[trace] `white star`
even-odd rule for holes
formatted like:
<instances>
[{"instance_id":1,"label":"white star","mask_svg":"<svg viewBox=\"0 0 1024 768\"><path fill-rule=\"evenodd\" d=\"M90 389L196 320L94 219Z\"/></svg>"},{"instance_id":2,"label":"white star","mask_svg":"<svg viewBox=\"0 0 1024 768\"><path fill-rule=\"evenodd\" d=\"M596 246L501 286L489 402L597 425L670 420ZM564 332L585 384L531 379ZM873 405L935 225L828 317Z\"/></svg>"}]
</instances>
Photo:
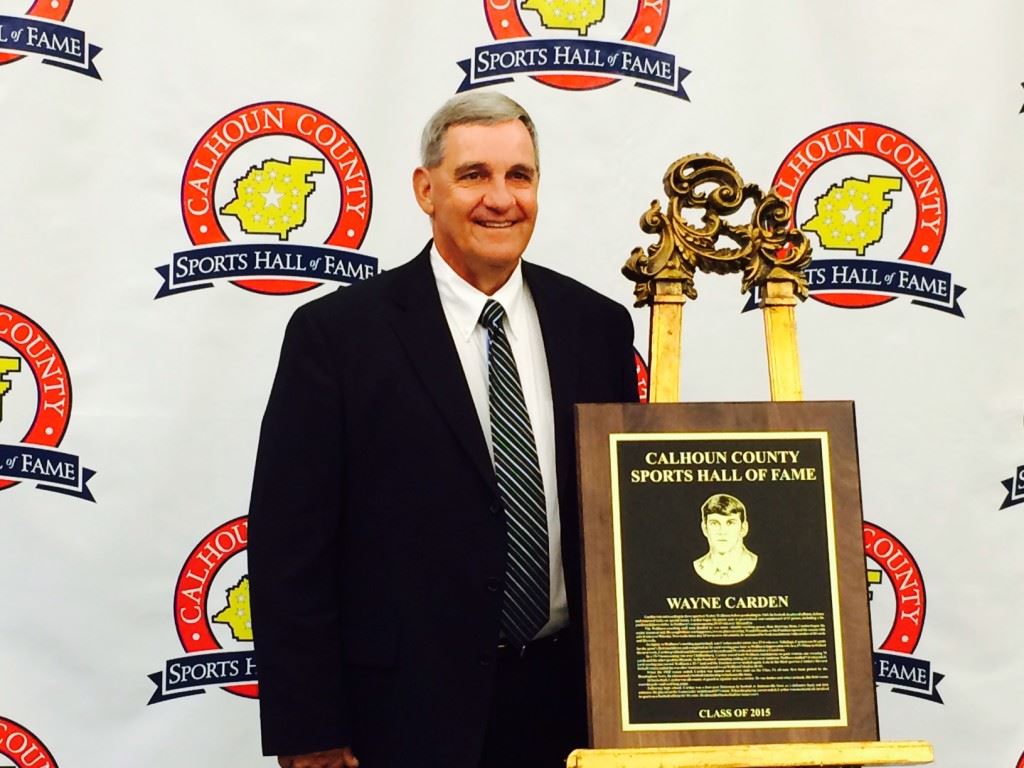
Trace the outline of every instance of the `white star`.
<instances>
[{"instance_id":1,"label":"white star","mask_svg":"<svg viewBox=\"0 0 1024 768\"><path fill-rule=\"evenodd\" d=\"M844 223L856 223L861 211L854 207L855 206L851 202L846 209L841 211L844 219Z\"/></svg>"},{"instance_id":2,"label":"white star","mask_svg":"<svg viewBox=\"0 0 1024 768\"><path fill-rule=\"evenodd\" d=\"M282 193L277 192L275 188L271 185L267 192L263 192L260 194L264 197L265 206L279 207L279 201L282 196Z\"/></svg>"}]
</instances>

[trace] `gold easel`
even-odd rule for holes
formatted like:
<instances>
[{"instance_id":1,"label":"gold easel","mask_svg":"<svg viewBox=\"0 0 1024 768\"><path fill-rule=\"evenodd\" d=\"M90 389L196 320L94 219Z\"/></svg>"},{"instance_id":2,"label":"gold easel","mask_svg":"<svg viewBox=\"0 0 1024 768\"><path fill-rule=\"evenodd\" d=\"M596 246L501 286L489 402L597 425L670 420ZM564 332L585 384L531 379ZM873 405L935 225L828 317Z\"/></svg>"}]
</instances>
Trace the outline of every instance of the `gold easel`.
<instances>
[{"instance_id":1,"label":"gold easel","mask_svg":"<svg viewBox=\"0 0 1024 768\"><path fill-rule=\"evenodd\" d=\"M805 270L810 263L810 246L804 234L790 228L791 207L773 192L765 194L754 184L745 184L729 160L706 154L694 154L682 158L671 165L664 176L664 187L669 199L666 214L655 200L641 218L640 225L645 232L658 235L658 241L645 251L636 247L622 271L635 285L636 306L651 306L649 402L679 402L682 316L685 300L697 298L693 277L697 271L719 274L742 272L741 291L759 290L765 330L771 397L772 401L803 400L796 334L795 305L808 294ZM934 761L932 746L922 741L902 742L861 741L834 743L795 743L577 750L567 759L568 768L780 768L822 766L922 765ZM736 226L725 220L750 200L755 208L748 224ZM683 211L703 210L699 226L688 221ZM736 247L716 247L721 236L731 240Z\"/></svg>"},{"instance_id":2,"label":"gold easel","mask_svg":"<svg viewBox=\"0 0 1024 768\"><path fill-rule=\"evenodd\" d=\"M649 402L679 402L682 315L685 301L698 298L693 279L696 271L719 274L742 272L741 291L760 290L766 337L772 400L802 400L802 393L794 309L798 300L806 299L808 292L804 270L810 263L810 246L802 232L790 229L790 206L773 192L764 194L757 185L745 184L729 160L705 153L683 156L669 167L664 177L664 188L669 198L667 214L656 199L639 220L642 230L660 237L649 249L635 248L622 271L635 285L636 306L651 306ZM735 226L725 219L751 200L755 206L749 224ZM689 222L683 211L703 210L700 227ZM716 247L721 237L729 238L737 247Z\"/></svg>"}]
</instances>

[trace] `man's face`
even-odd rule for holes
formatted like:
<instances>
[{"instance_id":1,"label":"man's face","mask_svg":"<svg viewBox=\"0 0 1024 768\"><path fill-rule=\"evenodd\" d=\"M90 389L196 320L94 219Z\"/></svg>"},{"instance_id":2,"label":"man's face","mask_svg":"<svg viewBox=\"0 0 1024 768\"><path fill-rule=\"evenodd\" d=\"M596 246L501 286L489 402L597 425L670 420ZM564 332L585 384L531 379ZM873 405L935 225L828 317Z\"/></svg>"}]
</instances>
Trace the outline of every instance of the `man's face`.
<instances>
[{"instance_id":1,"label":"man's face","mask_svg":"<svg viewBox=\"0 0 1024 768\"><path fill-rule=\"evenodd\" d=\"M456 125L445 132L443 159L439 166L431 169L417 168L412 181L418 204L432 219L433 236L439 254L466 281L489 294L504 284L515 268L532 235L536 218L539 171L536 165L533 142L525 125L519 119L492 125Z\"/></svg>"},{"instance_id":2,"label":"man's face","mask_svg":"<svg viewBox=\"0 0 1024 768\"><path fill-rule=\"evenodd\" d=\"M711 551L717 554L725 554L737 548L746 534L748 529L747 523L741 520L739 514L727 515L716 514L712 513L707 516L701 527L704 534L708 540Z\"/></svg>"}]
</instances>

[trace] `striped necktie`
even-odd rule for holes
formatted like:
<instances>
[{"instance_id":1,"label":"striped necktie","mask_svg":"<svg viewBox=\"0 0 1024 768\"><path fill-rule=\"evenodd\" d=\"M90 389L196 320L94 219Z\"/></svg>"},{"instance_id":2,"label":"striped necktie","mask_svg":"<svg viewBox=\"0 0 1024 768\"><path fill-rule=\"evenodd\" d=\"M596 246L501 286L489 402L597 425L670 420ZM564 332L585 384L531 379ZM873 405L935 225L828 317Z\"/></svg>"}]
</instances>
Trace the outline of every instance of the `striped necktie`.
<instances>
[{"instance_id":1,"label":"striped necktie","mask_svg":"<svg viewBox=\"0 0 1024 768\"><path fill-rule=\"evenodd\" d=\"M499 494L505 511L506 535L506 558L504 598L502 612L502 630L506 637L516 643L527 643L547 623L549 614L549 572L548 535L544 491L533 433L515 360L502 323L506 312L498 302L488 299L479 320L488 332L489 403L494 462Z\"/></svg>"}]
</instances>

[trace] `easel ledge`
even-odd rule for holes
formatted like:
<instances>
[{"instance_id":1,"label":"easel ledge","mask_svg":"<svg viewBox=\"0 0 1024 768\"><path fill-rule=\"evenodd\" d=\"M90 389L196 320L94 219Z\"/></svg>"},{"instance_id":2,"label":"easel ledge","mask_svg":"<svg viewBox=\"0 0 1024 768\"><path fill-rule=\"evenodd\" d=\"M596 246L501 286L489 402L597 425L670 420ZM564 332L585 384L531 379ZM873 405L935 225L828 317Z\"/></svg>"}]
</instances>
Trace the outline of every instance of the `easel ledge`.
<instances>
[{"instance_id":1,"label":"easel ledge","mask_svg":"<svg viewBox=\"0 0 1024 768\"><path fill-rule=\"evenodd\" d=\"M603 749L580 749L572 752L566 762L567 768L795 768L920 765L930 763L935 759L931 744L923 741L872 742L812 743L691 747L683 748Z\"/></svg>"}]
</instances>

